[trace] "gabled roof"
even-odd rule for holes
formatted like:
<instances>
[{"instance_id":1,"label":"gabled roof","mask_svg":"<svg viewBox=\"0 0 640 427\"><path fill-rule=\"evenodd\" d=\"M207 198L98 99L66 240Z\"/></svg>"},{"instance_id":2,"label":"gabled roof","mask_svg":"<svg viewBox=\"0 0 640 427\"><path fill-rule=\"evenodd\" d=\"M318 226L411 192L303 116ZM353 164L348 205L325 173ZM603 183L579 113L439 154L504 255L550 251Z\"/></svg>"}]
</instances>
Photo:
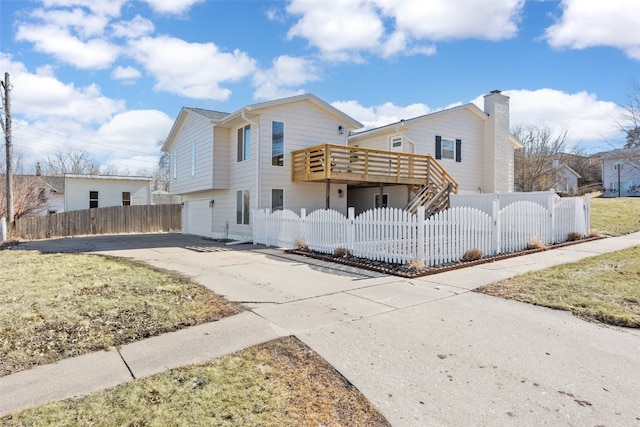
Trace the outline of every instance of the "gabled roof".
<instances>
[{"instance_id":1,"label":"gabled roof","mask_svg":"<svg viewBox=\"0 0 640 427\"><path fill-rule=\"evenodd\" d=\"M569 166L563 163L561 163L559 167L559 169L566 169L569 173L573 174L576 178L581 178L581 175L579 174L573 169Z\"/></svg>"},{"instance_id":2,"label":"gabled roof","mask_svg":"<svg viewBox=\"0 0 640 427\"><path fill-rule=\"evenodd\" d=\"M53 191L57 193L64 194L64 177L60 176L40 176L40 179Z\"/></svg>"},{"instance_id":3,"label":"gabled roof","mask_svg":"<svg viewBox=\"0 0 640 427\"><path fill-rule=\"evenodd\" d=\"M161 148L161 151L167 151L168 145L172 140L184 120L189 113L194 113L207 119L216 124L229 115L229 113L215 111L191 107L182 107L166 139Z\"/></svg>"},{"instance_id":4,"label":"gabled roof","mask_svg":"<svg viewBox=\"0 0 640 427\"><path fill-rule=\"evenodd\" d=\"M249 105L229 115L224 119L220 121L220 125L242 116L242 113L255 112L285 104L297 102L306 100L311 102L317 106L335 116L341 120L348 122L350 129L356 129L361 128L363 124L336 108L311 93L307 93L299 95Z\"/></svg>"},{"instance_id":5,"label":"gabled roof","mask_svg":"<svg viewBox=\"0 0 640 427\"><path fill-rule=\"evenodd\" d=\"M408 119L404 119L393 123L374 128L369 129L350 135L349 140L358 140L361 135L366 135L367 137L378 134L384 134L392 131L399 126L405 126L419 121L435 119L445 115L464 110L468 110L483 120L488 120L489 116L473 103L469 103L446 109L434 112Z\"/></svg>"},{"instance_id":6,"label":"gabled roof","mask_svg":"<svg viewBox=\"0 0 640 427\"><path fill-rule=\"evenodd\" d=\"M626 148L616 149L610 151L604 152L600 152L592 156L601 160L611 160L633 158L640 158L640 147L634 147L630 148Z\"/></svg>"}]
</instances>

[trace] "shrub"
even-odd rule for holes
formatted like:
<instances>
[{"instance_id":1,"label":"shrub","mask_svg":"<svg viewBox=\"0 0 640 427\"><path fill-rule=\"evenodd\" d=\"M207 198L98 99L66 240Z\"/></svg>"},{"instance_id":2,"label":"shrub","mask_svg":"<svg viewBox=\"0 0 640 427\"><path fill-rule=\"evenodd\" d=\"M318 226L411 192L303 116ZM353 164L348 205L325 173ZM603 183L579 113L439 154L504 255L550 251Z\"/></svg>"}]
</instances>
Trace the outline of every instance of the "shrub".
<instances>
[{"instance_id":1,"label":"shrub","mask_svg":"<svg viewBox=\"0 0 640 427\"><path fill-rule=\"evenodd\" d=\"M570 241L575 241L583 239L584 236L582 234L575 232L570 232L567 237L567 240Z\"/></svg>"},{"instance_id":2,"label":"shrub","mask_svg":"<svg viewBox=\"0 0 640 427\"><path fill-rule=\"evenodd\" d=\"M340 247L339 247L334 250L334 256L337 257L345 257L349 256L349 252L346 248Z\"/></svg>"},{"instance_id":3,"label":"shrub","mask_svg":"<svg viewBox=\"0 0 640 427\"><path fill-rule=\"evenodd\" d=\"M527 244L526 249L527 250L540 249L545 249L547 246L544 242L540 240L538 236L533 236L529 243Z\"/></svg>"},{"instance_id":4,"label":"shrub","mask_svg":"<svg viewBox=\"0 0 640 427\"><path fill-rule=\"evenodd\" d=\"M482 259L484 255L483 252L478 249L474 248L466 251L461 259L461 261L465 262L474 261Z\"/></svg>"},{"instance_id":5,"label":"shrub","mask_svg":"<svg viewBox=\"0 0 640 427\"><path fill-rule=\"evenodd\" d=\"M412 259L410 263L408 265L409 268L413 270L422 270L424 267L424 263L422 259L415 257L417 258Z\"/></svg>"},{"instance_id":6,"label":"shrub","mask_svg":"<svg viewBox=\"0 0 640 427\"><path fill-rule=\"evenodd\" d=\"M308 246L304 240L300 239L296 239L296 242L295 242L297 250L308 250Z\"/></svg>"}]
</instances>

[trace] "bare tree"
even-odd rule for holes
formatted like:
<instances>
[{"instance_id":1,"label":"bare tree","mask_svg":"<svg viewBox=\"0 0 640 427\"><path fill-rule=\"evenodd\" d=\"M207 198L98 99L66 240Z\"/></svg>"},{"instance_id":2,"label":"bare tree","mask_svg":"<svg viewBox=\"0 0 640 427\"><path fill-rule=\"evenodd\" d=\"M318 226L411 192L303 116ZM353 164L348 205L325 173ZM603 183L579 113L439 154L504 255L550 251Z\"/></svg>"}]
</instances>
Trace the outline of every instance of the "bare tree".
<instances>
[{"instance_id":1,"label":"bare tree","mask_svg":"<svg viewBox=\"0 0 640 427\"><path fill-rule=\"evenodd\" d=\"M50 176L62 176L65 174L84 174L95 175L100 174L101 170L100 166L92 157L88 152L69 147L67 148L58 150L46 159L43 165L43 174Z\"/></svg>"},{"instance_id":2,"label":"bare tree","mask_svg":"<svg viewBox=\"0 0 640 427\"><path fill-rule=\"evenodd\" d=\"M533 126L527 128L517 127L511 132L525 147L516 151L514 157L514 164L515 186L522 192L549 190L555 183L555 170L553 161L559 153L564 152L567 136L567 130L555 134L550 128L544 126L539 127Z\"/></svg>"},{"instance_id":3,"label":"bare tree","mask_svg":"<svg viewBox=\"0 0 640 427\"><path fill-rule=\"evenodd\" d=\"M152 186L152 190L163 190L168 191L169 187L169 154L164 151L160 157L157 163L152 172L152 179L153 177Z\"/></svg>"},{"instance_id":4,"label":"bare tree","mask_svg":"<svg viewBox=\"0 0 640 427\"><path fill-rule=\"evenodd\" d=\"M623 106L624 110L620 118L617 122L618 127L627 137L623 148L629 148L640 147L640 84L634 80L631 84L631 88L627 95Z\"/></svg>"},{"instance_id":5,"label":"bare tree","mask_svg":"<svg viewBox=\"0 0 640 427\"><path fill-rule=\"evenodd\" d=\"M41 178L34 175L28 175L24 174L24 164L20 155L14 156L13 179L13 205L14 219L18 219L22 217L29 216L41 210L46 203L46 185ZM0 218L6 217L6 191L5 166L0 164Z\"/></svg>"}]
</instances>

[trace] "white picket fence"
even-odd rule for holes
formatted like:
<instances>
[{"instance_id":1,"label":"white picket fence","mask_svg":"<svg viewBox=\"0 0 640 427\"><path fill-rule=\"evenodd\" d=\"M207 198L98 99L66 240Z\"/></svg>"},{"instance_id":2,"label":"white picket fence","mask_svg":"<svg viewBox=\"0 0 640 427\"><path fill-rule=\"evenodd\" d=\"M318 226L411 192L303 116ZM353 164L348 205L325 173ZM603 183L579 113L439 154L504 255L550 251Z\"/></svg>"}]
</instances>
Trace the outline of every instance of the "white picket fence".
<instances>
[{"instance_id":1,"label":"white picket fence","mask_svg":"<svg viewBox=\"0 0 640 427\"><path fill-rule=\"evenodd\" d=\"M348 217L334 210L317 210L308 215L303 208L300 215L288 210L280 210L272 213L267 210L253 210L253 243L286 248L294 248L304 245L315 251L332 255L337 248L347 249L354 256L386 262L403 264L418 260L428 266L440 265L459 260L469 249L478 249L486 256L523 250L535 240L548 244L566 241L572 232L584 236L588 235L589 198L580 198L562 199L551 204L550 209L537 203L529 201L511 202L501 209L500 200L493 200L491 214L472 207L454 207L425 220L425 209L420 207L414 216L407 211L391 208L381 208L367 211L356 217L353 208L349 208Z\"/></svg>"}]
</instances>

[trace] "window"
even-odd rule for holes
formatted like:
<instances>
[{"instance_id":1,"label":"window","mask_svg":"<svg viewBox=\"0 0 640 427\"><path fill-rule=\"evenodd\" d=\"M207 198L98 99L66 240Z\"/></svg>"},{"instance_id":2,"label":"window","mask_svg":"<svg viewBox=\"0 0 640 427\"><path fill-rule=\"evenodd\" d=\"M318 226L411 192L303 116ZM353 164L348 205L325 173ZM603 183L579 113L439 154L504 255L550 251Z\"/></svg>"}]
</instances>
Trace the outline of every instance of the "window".
<instances>
[{"instance_id":1,"label":"window","mask_svg":"<svg viewBox=\"0 0 640 427\"><path fill-rule=\"evenodd\" d=\"M244 161L250 159L250 124L245 126L237 130L237 162Z\"/></svg>"},{"instance_id":2,"label":"window","mask_svg":"<svg viewBox=\"0 0 640 427\"><path fill-rule=\"evenodd\" d=\"M131 196L130 192L122 192L122 204L123 206L127 206L131 205Z\"/></svg>"},{"instance_id":3,"label":"window","mask_svg":"<svg viewBox=\"0 0 640 427\"><path fill-rule=\"evenodd\" d=\"M454 144L454 140L450 139L444 139L439 136L435 136L435 155L436 159L449 159L454 160L454 158L457 163L462 161L462 139L456 139Z\"/></svg>"},{"instance_id":4,"label":"window","mask_svg":"<svg viewBox=\"0 0 640 427\"><path fill-rule=\"evenodd\" d=\"M249 224L249 217L250 201L249 190L241 190L237 192L237 224L242 224L246 225Z\"/></svg>"},{"instance_id":5,"label":"window","mask_svg":"<svg viewBox=\"0 0 640 427\"><path fill-rule=\"evenodd\" d=\"M97 208L98 206L98 191L90 191L89 200L89 208Z\"/></svg>"},{"instance_id":6,"label":"window","mask_svg":"<svg viewBox=\"0 0 640 427\"><path fill-rule=\"evenodd\" d=\"M272 200L271 207L272 211L282 210L284 205L283 200L284 194L284 190L282 189L272 189Z\"/></svg>"},{"instance_id":7,"label":"window","mask_svg":"<svg viewBox=\"0 0 640 427\"><path fill-rule=\"evenodd\" d=\"M284 166L284 122L272 121L272 165L277 166Z\"/></svg>"},{"instance_id":8,"label":"window","mask_svg":"<svg viewBox=\"0 0 640 427\"><path fill-rule=\"evenodd\" d=\"M374 208L383 207L388 207L388 194L386 193L382 195L382 206L379 205L380 198L380 194L378 193L376 194L374 194Z\"/></svg>"},{"instance_id":9,"label":"window","mask_svg":"<svg viewBox=\"0 0 640 427\"><path fill-rule=\"evenodd\" d=\"M191 149L191 177L195 176L196 168L196 142L192 140Z\"/></svg>"},{"instance_id":10,"label":"window","mask_svg":"<svg viewBox=\"0 0 640 427\"><path fill-rule=\"evenodd\" d=\"M177 151L174 149L172 153L172 157L173 163L172 171L173 179L175 180L177 177Z\"/></svg>"},{"instance_id":11,"label":"window","mask_svg":"<svg viewBox=\"0 0 640 427\"><path fill-rule=\"evenodd\" d=\"M455 149L454 140L442 139L442 149L441 156L442 154L442 159L454 159L455 155Z\"/></svg>"}]
</instances>

